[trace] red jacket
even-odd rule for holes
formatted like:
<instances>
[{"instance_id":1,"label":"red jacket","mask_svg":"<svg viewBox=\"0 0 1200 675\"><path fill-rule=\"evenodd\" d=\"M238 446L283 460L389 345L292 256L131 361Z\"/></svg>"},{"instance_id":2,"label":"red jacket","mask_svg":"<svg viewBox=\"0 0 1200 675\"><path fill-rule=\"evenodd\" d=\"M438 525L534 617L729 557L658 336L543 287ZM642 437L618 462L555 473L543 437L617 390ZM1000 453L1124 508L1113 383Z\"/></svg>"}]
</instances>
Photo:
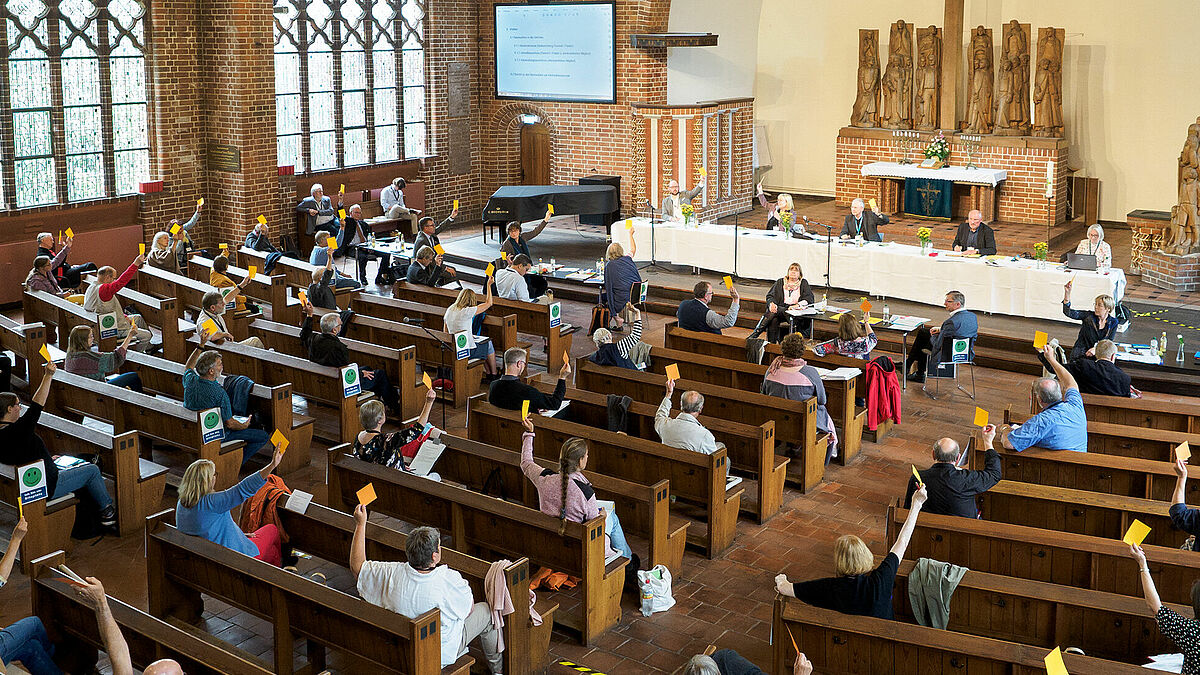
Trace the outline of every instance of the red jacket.
<instances>
[{"instance_id":1,"label":"red jacket","mask_svg":"<svg viewBox=\"0 0 1200 675\"><path fill-rule=\"evenodd\" d=\"M867 363L865 372L867 408L867 429L873 431L877 428L880 422L891 419L898 425L901 421L901 387L897 377L897 370L889 357L882 356Z\"/></svg>"},{"instance_id":2,"label":"red jacket","mask_svg":"<svg viewBox=\"0 0 1200 675\"><path fill-rule=\"evenodd\" d=\"M139 268L136 263L132 263L117 279L112 282L100 285L98 292L99 297L101 301L107 302L131 281L137 273Z\"/></svg>"}]
</instances>

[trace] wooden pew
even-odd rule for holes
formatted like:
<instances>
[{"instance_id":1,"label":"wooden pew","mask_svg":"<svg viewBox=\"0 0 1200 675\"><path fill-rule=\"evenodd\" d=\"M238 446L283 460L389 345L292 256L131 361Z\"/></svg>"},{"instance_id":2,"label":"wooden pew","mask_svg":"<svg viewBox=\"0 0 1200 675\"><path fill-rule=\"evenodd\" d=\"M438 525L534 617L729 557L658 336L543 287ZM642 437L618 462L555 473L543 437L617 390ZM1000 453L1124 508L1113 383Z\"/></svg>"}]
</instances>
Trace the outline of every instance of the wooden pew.
<instances>
[{"instance_id":1,"label":"wooden pew","mask_svg":"<svg viewBox=\"0 0 1200 675\"><path fill-rule=\"evenodd\" d=\"M139 289L152 296L163 298L177 298L180 303L193 311L196 318L203 307L203 299L204 295L217 289L206 282L148 266L138 276ZM248 338L247 323L253 318L249 313L228 311L224 316L227 328L237 341Z\"/></svg>"},{"instance_id":2,"label":"wooden pew","mask_svg":"<svg viewBox=\"0 0 1200 675\"><path fill-rule=\"evenodd\" d=\"M1058 645L1079 647L1089 656L1141 664L1151 655L1176 651L1172 642L1158 630L1154 614L1143 599L967 570L958 584L951 601L947 630L1052 649ZM909 577L916 563L907 560L900 563L893 595L893 606L896 618L907 623L915 623L908 596ZM1191 606L1176 605L1170 608L1188 617L1191 613ZM1106 626L1106 631L1093 630L1098 626Z\"/></svg>"},{"instance_id":3,"label":"wooden pew","mask_svg":"<svg viewBox=\"0 0 1200 675\"><path fill-rule=\"evenodd\" d=\"M659 443L562 420L540 416L535 420L536 436L533 455L557 462L562 444L571 437L584 437L589 443L589 465L593 471L632 481L644 481L647 476L668 478L673 495L700 505L704 511L701 518L708 526L706 536L692 535L688 541L701 547L709 558L714 558L731 544L735 536L741 495L746 490L743 484L726 490L726 452L719 450L711 455L673 448ZM468 436L473 440L490 442L505 447L519 448L524 429L520 422L520 412L498 409L480 396L472 400L468 413Z\"/></svg>"},{"instance_id":4,"label":"wooden pew","mask_svg":"<svg viewBox=\"0 0 1200 675\"><path fill-rule=\"evenodd\" d=\"M1200 447L1200 434L1173 431L1137 426L1089 421L1087 426L1088 434L1088 452L1138 458L1159 461L1174 461L1173 449L1181 443L1186 442L1193 446ZM1004 419L1006 423L1022 423L1028 420L1032 415L1012 410L1011 406L1005 409Z\"/></svg>"},{"instance_id":5,"label":"wooden pew","mask_svg":"<svg viewBox=\"0 0 1200 675\"><path fill-rule=\"evenodd\" d=\"M202 592L267 621L274 633L273 672L283 674L295 673L293 646L296 637L308 640L309 672L324 670L326 648L344 652L368 663L373 673L448 673L467 675L474 660L467 654L447 668L440 668L440 633L435 629L441 613L433 609L412 620L362 600L197 537L185 535L166 522L173 514L169 510L147 519L147 568L150 614L160 618L196 623L203 608Z\"/></svg>"},{"instance_id":6,"label":"wooden pew","mask_svg":"<svg viewBox=\"0 0 1200 675\"><path fill-rule=\"evenodd\" d=\"M286 453L278 469L279 473L285 475L308 466L311 462L309 451L313 435L314 417L294 413L292 405L292 389L290 383L268 386L256 383L251 390L249 406L251 412L257 415L269 432L280 430L288 440L288 449L295 452ZM182 378L185 368L183 364L140 353L129 351L121 372L138 372L145 389L179 400L183 400ZM138 526L145 525L139 519Z\"/></svg>"},{"instance_id":7,"label":"wooden pew","mask_svg":"<svg viewBox=\"0 0 1200 675\"><path fill-rule=\"evenodd\" d=\"M102 351L113 351L119 342L116 338L107 338L101 339L97 316L93 313L85 310L79 305L43 291L24 291L22 301L22 316L25 321L43 323L47 329L46 342L52 344L65 352L69 334L72 328L82 325L93 329L97 346ZM48 330L53 329L53 338Z\"/></svg>"},{"instance_id":8,"label":"wooden pew","mask_svg":"<svg viewBox=\"0 0 1200 675\"><path fill-rule=\"evenodd\" d=\"M921 513L905 556L912 559L927 557L964 566L976 571L1137 597L1141 598L1137 562L1129 555L1129 547L1118 538L1103 538L1003 523ZM1191 583L1200 576L1200 556L1177 548L1146 544L1143 548L1163 602L1190 604ZM893 543L908 513L893 503L886 518L888 547Z\"/></svg>"},{"instance_id":9,"label":"wooden pew","mask_svg":"<svg viewBox=\"0 0 1200 675\"><path fill-rule=\"evenodd\" d=\"M1187 536L1172 528L1168 512L1169 502L1113 495L1103 493L1002 480L995 486L977 497L983 519L990 522L999 522L1120 540L1135 518L1153 528L1145 543L1166 546L1178 546Z\"/></svg>"},{"instance_id":10,"label":"wooden pew","mask_svg":"<svg viewBox=\"0 0 1200 675\"><path fill-rule=\"evenodd\" d=\"M382 347L403 349L411 346L416 348L416 360L422 364L423 369L436 372L442 362L450 372L455 386L451 391L440 391L439 395L447 397L457 409L465 407L467 399L479 392L484 372L485 360L476 358L456 359L453 349L454 335L438 330L431 330L432 336L420 327L364 315L355 315L347 332L347 337L353 340ZM319 320L317 315L333 311L317 309L314 315L314 323ZM439 339L452 350L441 354L441 346ZM423 399L425 392L423 386L420 394Z\"/></svg>"},{"instance_id":11,"label":"wooden pew","mask_svg":"<svg viewBox=\"0 0 1200 675\"><path fill-rule=\"evenodd\" d=\"M358 406L374 397L373 392L363 391L357 396L344 396L340 369L316 364L304 358L225 341L222 345L206 344L206 348L221 351L225 371L248 376L258 384L269 387L291 384L293 393L303 396L311 403L320 403L337 408L337 431L330 440L337 442L352 442L359 430ZM199 340L195 335L188 339L191 346L198 346ZM314 426L314 435L325 433L322 429Z\"/></svg>"},{"instance_id":12,"label":"wooden pew","mask_svg":"<svg viewBox=\"0 0 1200 675\"><path fill-rule=\"evenodd\" d=\"M1093 421L1194 434L1200 434L1200 398L1196 397L1146 394L1140 400L1124 397L1083 394L1084 408L1088 420Z\"/></svg>"},{"instance_id":13,"label":"wooden pew","mask_svg":"<svg viewBox=\"0 0 1200 675\"><path fill-rule=\"evenodd\" d=\"M567 326L565 322L557 328L550 328L550 309L548 305L495 298L492 312L498 315L516 315L517 330L522 333L539 336L547 339L547 371L556 375L561 368L564 354L569 354L574 333L577 327ZM443 308L448 307L456 301L458 293L455 289L436 288L422 285L411 285L404 281L396 281L393 291L394 297Z\"/></svg>"},{"instance_id":14,"label":"wooden pew","mask_svg":"<svg viewBox=\"0 0 1200 675\"><path fill-rule=\"evenodd\" d=\"M389 380L398 391L405 418L417 417L424 404L426 389L418 380L416 374L416 358L417 350L414 346L401 344L384 344L358 339L342 338L353 362L362 367L381 368L387 373ZM261 339L265 349L307 360L309 352L300 339L301 330L300 326L292 326L258 319L249 324L250 334ZM314 317L313 331L319 333L318 319Z\"/></svg>"},{"instance_id":15,"label":"wooden pew","mask_svg":"<svg viewBox=\"0 0 1200 675\"><path fill-rule=\"evenodd\" d=\"M407 317L421 318L425 321L424 325L431 330L444 331L444 307L428 305L417 302L366 293L361 293L354 297L350 307L360 315L364 315L401 323ZM520 346L517 336L516 315L511 313L499 315L496 310L489 310L483 321L486 334L493 343L499 363L504 351L511 347Z\"/></svg>"},{"instance_id":16,"label":"wooden pew","mask_svg":"<svg viewBox=\"0 0 1200 675\"><path fill-rule=\"evenodd\" d=\"M312 280L312 272L319 267L311 265L307 262L288 257L281 256L272 272L273 276L281 274L285 277L287 285L303 289L307 289ZM243 266L255 265L258 271L262 272L265 268L267 254L247 247L243 246L238 250L239 260ZM333 288L336 303L339 308L344 309L348 308L354 296L358 294L361 289L343 288Z\"/></svg>"},{"instance_id":17,"label":"wooden pew","mask_svg":"<svg viewBox=\"0 0 1200 675\"><path fill-rule=\"evenodd\" d=\"M665 367L673 363L677 364L682 378L737 390L758 393L765 377L768 366L706 355L699 349L673 349L654 346L651 350L650 364L646 371L665 376ZM866 419L866 408L854 405L857 395L856 379L841 380L822 380L826 395L826 408L838 431L838 458L840 464L847 464L861 452L862 434ZM866 362L860 362L860 371Z\"/></svg>"},{"instance_id":18,"label":"wooden pew","mask_svg":"<svg viewBox=\"0 0 1200 675\"><path fill-rule=\"evenodd\" d=\"M741 511L754 516L761 524L778 512L780 508L788 458L775 455L774 421L769 420L757 426L701 415L698 419L714 436L716 440L726 445L728 459L733 469L753 473L758 480L754 499L742 498ZM567 387L566 399L570 401L571 421L603 429L607 428L607 395L585 390ZM657 405L633 401L627 410L629 434L639 438L654 439L658 437L654 427ZM530 379L529 383L547 394L553 393L556 383L544 381L541 377Z\"/></svg>"},{"instance_id":19,"label":"wooden pew","mask_svg":"<svg viewBox=\"0 0 1200 675\"><path fill-rule=\"evenodd\" d=\"M44 361L39 353L43 345L46 345L46 327L40 323L22 323L0 314L0 349L12 351L16 357L13 366L13 374L24 375L30 392L35 391L44 373Z\"/></svg>"},{"instance_id":20,"label":"wooden pew","mask_svg":"<svg viewBox=\"0 0 1200 675\"><path fill-rule=\"evenodd\" d=\"M302 306L298 299L288 296L286 276L282 274L269 275L262 273L260 267L249 284L241 290L241 294L257 301L270 310L270 319L277 322L298 325L302 316ZM214 260L199 255L189 257L188 275L193 279L208 284ZM244 280L249 270L235 266L232 255L226 275L236 282Z\"/></svg>"},{"instance_id":21,"label":"wooden pew","mask_svg":"<svg viewBox=\"0 0 1200 675\"><path fill-rule=\"evenodd\" d=\"M675 384L678 390L695 389L705 396L705 409L709 415L756 425L773 420L776 426L776 441L792 444L798 448L797 455L786 467L788 479L795 483L805 493L823 480L828 434L818 434L816 426L816 397L803 401L794 401L750 392L738 391L688 380L680 380ZM622 368L598 366L586 358L576 361L575 383L578 388L600 393L618 393L629 396L635 400L656 405L661 401L665 386L661 376Z\"/></svg>"},{"instance_id":22,"label":"wooden pew","mask_svg":"<svg viewBox=\"0 0 1200 675\"><path fill-rule=\"evenodd\" d=\"M158 327L161 336L162 352L167 359L183 361L186 357L184 350L184 332L194 330L194 325L181 317L182 308L174 297L155 297L126 286L118 291L117 295L122 307L133 306L150 327ZM97 281L94 274L84 276L82 289Z\"/></svg>"},{"instance_id":23,"label":"wooden pew","mask_svg":"<svg viewBox=\"0 0 1200 675\"><path fill-rule=\"evenodd\" d=\"M56 374L45 409L56 414L84 415L111 423L115 435L133 432L153 438L214 462L217 469L217 489L223 489L237 483L244 442L215 440L204 443L201 412L188 410L180 404L94 380L60 370Z\"/></svg>"},{"instance_id":24,"label":"wooden pew","mask_svg":"<svg viewBox=\"0 0 1200 675\"><path fill-rule=\"evenodd\" d=\"M503 653L504 672L520 675L538 671L546 664L550 635L557 604L542 598L535 607L544 620L541 626L532 626L530 622L529 585L531 575L528 558L521 558L505 567L503 576L513 602L514 612L506 617L502 631L506 648ZM350 564L349 554L355 523L354 516L310 502L303 514L280 507L277 511L281 524L290 537L288 547L348 568ZM368 522L366 529L366 559L376 561L403 562L407 560L405 549L407 535L379 524ZM440 562L462 574L470 582L476 601L485 599L484 582L492 563L442 546Z\"/></svg>"},{"instance_id":25,"label":"wooden pew","mask_svg":"<svg viewBox=\"0 0 1200 675\"><path fill-rule=\"evenodd\" d=\"M567 522L564 534L559 534L559 519L530 508L479 494L472 491L359 460L346 454L350 449L346 444L329 449L327 478L329 507L336 509L348 509L359 502L355 493L368 483L373 484L377 495L373 510L407 522L436 527L451 539L453 549L475 555L496 553L511 557L529 557L529 562L582 578L576 593L581 600L577 607L560 606L554 621L580 632L584 644L590 644L601 634L618 623L621 615L620 601L627 559L619 556L605 565L604 514L583 523Z\"/></svg>"},{"instance_id":26,"label":"wooden pew","mask_svg":"<svg viewBox=\"0 0 1200 675\"><path fill-rule=\"evenodd\" d=\"M273 672L254 658L231 651L227 642L196 631L191 631L156 618L109 595L108 600L110 611L128 646L133 667L140 671L156 660L168 658L178 661L186 672L195 675L225 675L232 673L251 675L269 675ZM77 595L72 587L60 582L63 576L53 568L65 562L64 552L58 551L33 561L31 589L33 615L39 617L50 632L60 654L67 654L77 669L67 672L90 672L95 668L99 651L104 649L94 610L86 600Z\"/></svg>"},{"instance_id":27,"label":"wooden pew","mask_svg":"<svg viewBox=\"0 0 1200 675\"><path fill-rule=\"evenodd\" d=\"M583 472L595 488L598 498L615 502L624 531L649 540L649 566L663 564L677 574L681 569L687 530L690 522L669 514L670 480L662 479L652 484L642 481L634 482L591 471ZM436 465L435 470L442 478L485 494L498 491L500 497L540 510L539 496L532 483L522 474L520 452L443 433L441 440L447 445ZM535 457L535 461L545 469L557 470L557 462Z\"/></svg>"},{"instance_id":28,"label":"wooden pew","mask_svg":"<svg viewBox=\"0 0 1200 675\"><path fill-rule=\"evenodd\" d=\"M791 672L796 653L791 639L813 664L815 673L851 673L867 675L925 675L931 673L964 673L998 675L1031 675L1045 672L1044 658L1049 650L1045 648L870 617L849 615L808 605L798 600L781 596L776 598L773 610L773 659L771 673L781 675ZM1062 657L1069 672L1097 675L1132 675L1145 672L1142 667L1086 656L1066 654Z\"/></svg>"},{"instance_id":29,"label":"wooden pew","mask_svg":"<svg viewBox=\"0 0 1200 675\"><path fill-rule=\"evenodd\" d=\"M29 529L18 550L23 572L27 575L31 574L33 560L58 550L69 551L72 546L71 533L79 500L71 494L54 500L44 499L21 505ZM15 514L18 510L18 497L20 490L15 466L0 463L0 502L9 505Z\"/></svg>"},{"instance_id":30,"label":"wooden pew","mask_svg":"<svg viewBox=\"0 0 1200 675\"><path fill-rule=\"evenodd\" d=\"M98 430L43 411L40 415L37 432L53 455L70 455L93 454L99 456L99 465L103 474L112 478L113 488L112 495L117 511L117 523L120 536L128 535L144 527L144 517L159 511L166 484L168 468L140 457L138 432L130 431L116 435Z\"/></svg>"},{"instance_id":31,"label":"wooden pew","mask_svg":"<svg viewBox=\"0 0 1200 675\"><path fill-rule=\"evenodd\" d=\"M1050 450L1034 447L1021 452L997 448L1002 463L1004 479L1014 481L1081 490L1092 490L1109 494L1170 502L1176 481L1174 465L1170 462L1102 454ZM1185 488L1188 503L1200 502L1200 467L1188 466L1188 473L1191 480ZM980 469L984 467L986 451L977 448L968 459L971 469Z\"/></svg>"}]
</instances>

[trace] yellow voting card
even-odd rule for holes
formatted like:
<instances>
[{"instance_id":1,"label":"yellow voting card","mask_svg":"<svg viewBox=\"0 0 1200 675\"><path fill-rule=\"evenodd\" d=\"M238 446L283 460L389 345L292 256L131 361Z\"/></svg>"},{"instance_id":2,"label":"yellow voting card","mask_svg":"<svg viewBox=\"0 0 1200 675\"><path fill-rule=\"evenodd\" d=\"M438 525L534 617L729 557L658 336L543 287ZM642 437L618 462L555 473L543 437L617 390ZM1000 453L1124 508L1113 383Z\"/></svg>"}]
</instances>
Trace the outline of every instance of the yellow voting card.
<instances>
[{"instance_id":1,"label":"yellow voting card","mask_svg":"<svg viewBox=\"0 0 1200 675\"><path fill-rule=\"evenodd\" d=\"M680 379L680 375L678 365L674 363L665 366L664 370L667 377L670 381L675 381Z\"/></svg>"},{"instance_id":2,"label":"yellow voting card","mask_svg":"<svg viewBox=\"0 0 1200 675\"><path fill-rule=\"evenodd\" d=\"M174 235L178 233L181 228L179 224L177 223L176 223L171 226L170 230L169 230L171 235Z\"/></svg>"},{"instance_id":3,"label":"yellow voting card","mask_svg":"<svg viewBox=\"0 0 1200 675\"><path fill-rule=\"evenodd\" d=\"M365 507L371 504L377 497L373 483L370 483L356 493L359 503Z\"/></svg>"},{"instance_id":4,"label":"yellow voting card","mask_svg":"<svg viewBox=\"0 0 1200 675\"><path fill-rule=\"evenodd\" d=\"M433 389L433 385L430 377L427 372L422 372L422 381L425 386L429 389Z\"/></svg>"},{"instance_id":5,"label":"yellow voting card","mask_svg":"<svg viewBox=\"0 0 1200 675\"><path fill-rule=\"evenodd\" d=\"M208 319L204 321L201 327L202 331L211 336L212 335L218 332L218 327L212 319Z\"/></svg>"},{"instance_id":6,"label":"yellow voting card","mask_svg":"<svg viewBox=\"0 0 1200 675\"><path fill-rule=\"evenodd\" d=\"M265 216L260 214L257 218L257 220L260 224L264 225L268 224Z\"/></svg>"},{"instance_id":7,"label":"yellow voting card","mask_svg":"<svg viewBox=\"0 0 1200 675\"><path fill-rule=\"evenodd\" d=\"M282 454L286 452L289 442L285 435L280 430L276 429L270 439L273 446Z\"/></svg>"},{"instance_id":8,"label":"yellow voting card","mask_svg":"<svg viewBox=\"0 0 1200 675\"><path fill-rule=\"evenodd\" d=\"M145 244L143 243L139 243L139 255L145 256Z\"/></svg>"},{"instance_id":9,"label":"yellow voting card","mask_svg":"<svg viewBox=\"0 0 1200 675\"><path fill-rule=\"evenodd\" d=\"M877 202L875 198L870 198L869 201L869 206L872 211L877 211L878 209Z\"/></svg>"},{"instance_id":10,"label":"yellow voting card","mask_svg":"<svg viewBox=\"0 0 1200 675\"><path fill-rule=\"evenodd\" d=\"M23 502L18 492L17 497L19 515L19 519L23 517Z\"/></svg>"},{"instance_id":11,"label":"yellow voting card","mask_svg":"<svg viewBox=\"0 0 1200 675\"><path fill-rule=\"evenodd\" d=\"M347 216L345 209L339 209L339 217L340 219L344 220L348 217Z\"/></svg>"},{"instance_id":12,"label":"yellow voting card","mask_svg":"<svg viewBox=\"0 0 1200 675\"><path fill-rule=\"evenodd\" d=\"M975 426L982 427L980 428L988 426L989 415L987 411L977 406L975 410L974 422Z\"/></svg>"},{"instance_id":13,"label":"yellow voting card","mask_svg":"<svg viewBox=\"0 0 1200 675\"><path fill-rule=\"evenodd\" d=\"M1139 520L1135 519L1124 536L1122 541L1127 544L1140 545L1151 531L1151 528Z\"/></svg>"},{"instance_id":14,"label":"yellow voting card","mask_svg":"<svg viewBox=\"0 0 1200 675\"><path fill-rule=\"evenodd\" d=\"M727 275L723 277L723 281L727 289L731 290L733 286L733 282L732 277Z\"/></svg>"},{"instance_id":15,"label":"yellow voting card","mask_svg":"<svg viewBox=\"0 0 1200 675\"><path fill-rule=\"evenodd\" d=\"M700 167L699 172L700 176L702 177L706 177L707 175L707 171L704 167Z\"/></svg>"},{"instance_id":16,"label":"yellow voting card","mask_svg":"<svg viewBox=\"0 0 1200 675\"><path fill-rule=\"evenodd\" d=\"M444 255L445 251L443 247L439 244L437 244L434 248L435 252L439 255Z\"/></svg>"},{"instance_id":17,"label":"yellow voting card","mask_svg":"<svg viewBox=\"0 0 1200 675\"><path fill-rule=\"evenodd\" d=\"M224 250L228 249L228 244L223 242L218 244L219 249Z\"/></svg>"},{"instance_id":18,"label":"yellow voting card","mask_svg":"<svg viewBox=\"0 0 1200 675\"><path fill-rule=\"evenodd\" d=\"M198 207L202 207L205 201L203 197L202 197L197 200L197 205Z\"/></svg>"},{"instance_id":19,"label":"yellow voting card","mask_svg":"<svg viewBox=\"0 0 1200 675\"><path fill-rule=\"evenodd\" d=\"M48 363L52 361L52 359L47 347L44 343L40 348L39 353L46 362Z\"/></svg>"},{"instance_id":20,"label":"yellow voting card","mask_svg":"<svg viewBox=\"0 0 1200 675\"><path fill-rule=\"evenodd\" d=\"M529 415L530 401L525 399L522 403L521 414L521 419L523 420L527 419Z\"/></svg>"},{"instance_id":21,"label":"yellow voting card","mask_svg":"<svg viewBox=\"0 0 1200 675\"><path fill-rule=\"evenodd\" d=\"M247 279L253 279L256 273L257 269L255 266L249 266L247 269Z\"/></svg>"},{"instance_id":22,"label":"yellow voting card","mask_svg":"<svg viewBox=\"0 0 1200 675\"><path fill-rule=\"evenodd\" d=\"M74 237L74 233L72 229L73 228L68 227L65 232L67 238L72 238Z\"/></svg>"},{"instance_id":23,"label":"yellow voting card","mask_svg":"<svg viewBox=\"0 0 1200 675\"><path fill-rule=\"evenodd\" d=\"M1047 675L1069 675L1064 663L1061 651L1059 647L1055 647L1044 659L1045 666L1047 671Z\"/></svg>"},{"instance_id":24,"label":"yellow voting card","mask_svg":"<svg viewBox=\"0 0 1200 675\"><path fill-rule=\"evenodd\" d=\"M1041 331L1035 331L1033 342L1034 349L1042 349L1048 342L1048 333Z\"/></svg>"},{"instance_id":25,"label":"yellow voting card","mask_svg":"<svg viewBox=\"0 0 1200 675\"><path fill-rule=\"evenodd\" d=\"M490 277L494 275L495 269L495 265L490 262L485 270L485 276Z\"/></svg>"},{"instance_id":26,"label":"yellow voting card","mask_svg":"<svg viewBox=\"0 0 1200 675\"><path fill-rule=\"evenodd\" d=\"M458 210L459 208L459 203L460 203L459 199L454 199L453 202L453 210Z\"/></svg>"},{"instance_id":27,"label":"yellow voting card","mask_svg":"<svg viewBox=\"0 0 1200 675\"><path fill-rule=\"evenodd\" d=\"M340 184L339 189L339 194L344 194L345 192L345 186L344 184Z\"/></svg>"},{"instance_id":28,"label":"yellow voting card","mask_svg":"<svg viewBox=\"0 0 1200 675\"><path fill-rule=\"evenodd\" d=\"M335 237L329 236L326 241L326 246L331 249L337 249L337 242Z\"/></svg>"},{"instance_id":29,"label":"yellow voting card","mask_svg":"<svg viewBox=\"0 0 1200 675\"><path fill-rule=\"evenodd\" d=\"M633 221L630 217L630 219L626 219L625 223L625 227L626 229L631 231L633 228Z\"/></svg>"},{"instance_id":30,"label":"yellow voting card","mask_svg":"<svg viewBox=\"0 0 1200 675\"><path fill-rule=\"evenodd\" d=\"M553 204L548 204L547 207L548 214L552 216L555 212Z\"/></svg>"},{"instance_id":31,"label":"yellow voting card","mask_svg":"<svg viewBox=\"0 0 1200 675\"><path fill-rule=\"evenodd\" d=\"M1177 460L1187 461L1191 455L1189 444L1185 441L1175 448L1175 456Z\"/></svg>"},{"instance_id":32,"label":"yellow voting card","mask_svg":"<svg viewBox=\"0 0 1200 675\"><path fill-rule=\"evenodd\" d=\"M508 254L505 250L501 252L501 257L502 259L507 261L508 259Z\"/></svg>"},{"instance_id":33,"label":"yellow voting card","mask_svg":"<svg viewBox=\"0 0 1200 675\"><path fill-rule=\"evenodd\" d=\"M923 487L924 485L923 481L918 471L915 467L915 465L911 465L913 475L915 478L919 486Z\"/></svg>"}]
</instances>

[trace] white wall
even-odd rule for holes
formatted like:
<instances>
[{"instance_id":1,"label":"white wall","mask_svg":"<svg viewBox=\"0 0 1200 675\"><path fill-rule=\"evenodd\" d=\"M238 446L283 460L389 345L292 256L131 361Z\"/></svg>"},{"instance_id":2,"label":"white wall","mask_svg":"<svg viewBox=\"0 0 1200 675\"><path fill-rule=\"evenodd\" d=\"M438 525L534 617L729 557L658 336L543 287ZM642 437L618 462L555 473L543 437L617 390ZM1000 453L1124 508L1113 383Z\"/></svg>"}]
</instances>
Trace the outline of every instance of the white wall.
<instances>
[{"instance_id":1,"label":"white wall","mask_svg":"<svg viewBox=\"0 0 1200 675\"><path fill-rule=\"evenodd\" d=\"M1200 4L1193 1L1132 2L1128 0L967 0L964 33L979 24L992 28L997 47L1002 24L1014 18L1032 24L1031 55L1035 57L1037 27L1065 27L1063 104L1066 132L1071 144L1071 164L1101 181L1101 219L1123 221L1126 212L1138 208L1169 209L1176 201L1176 163L1189 125L1200 113L1200 55L1183 45L1194 44L1200 32ZM755 87L757 121L765 125L775 168L765 177L768 185L807 193L832 194L834 185L834 152L838 129L847 124L855 93L857 29L870 28L880 31L880 55L886 55L890 23L902 18L918 27L942 24L943 3L937 0L884 0L832 3L815 0L762 0ZM965 77L958 86L965 91Z\"/></svg>"},{"instance_id":2,"label":"white wall","mask_svg":"<svg viewBox=\"0 0 1200 675\"><path fill-rule=\"evenodd\" d=\"M668 26L669 32L710 32L718 35L718 45L713 47L670 48L668 52L667 100L669 104L684 104L754 95L759 17L762 0L672 0Z\"/></svg>"}]
</instances>

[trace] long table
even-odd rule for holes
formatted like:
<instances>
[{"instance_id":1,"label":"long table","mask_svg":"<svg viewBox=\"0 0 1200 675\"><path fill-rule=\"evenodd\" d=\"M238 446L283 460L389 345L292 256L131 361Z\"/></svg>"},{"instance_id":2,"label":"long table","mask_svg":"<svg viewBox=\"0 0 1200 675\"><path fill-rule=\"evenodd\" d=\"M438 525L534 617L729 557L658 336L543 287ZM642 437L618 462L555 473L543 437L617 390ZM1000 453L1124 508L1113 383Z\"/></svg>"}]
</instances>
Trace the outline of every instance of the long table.
<instances>
[{"instance_id":1,"label":"long table","mask_svg":"<svg viewBox=\"0 0 1200 675\"><path fill-rule=\"evenodd\" d=\"M1123 295L1126 283L1122 269L1074 272L1048 262L1041 270L1033 260L967 258L938 251L938 256L922 255L919 247L892 242L869 242L862 246L836 241L830 246L831 286L940 306L948 290L964 292L969 310L1072 322L1061 311L1062 286L1076 274L1072 291L1076 309L1091 309L1094 296L1108 294L1119 300ZM656 223L653 230L646 218L634 218L634 228L637 244L637 259L693 266L754 279L780 279L790 262L799 262L809 282L820 286L826 272L827 246L824 241L789 238L779 231L743 230L738 234L735 260L734 228L723 225L703 224L691 227L670 223ZM623 227L613 227L612 239L629 249L630 231Z\"/></svg>"}]
</instances>

